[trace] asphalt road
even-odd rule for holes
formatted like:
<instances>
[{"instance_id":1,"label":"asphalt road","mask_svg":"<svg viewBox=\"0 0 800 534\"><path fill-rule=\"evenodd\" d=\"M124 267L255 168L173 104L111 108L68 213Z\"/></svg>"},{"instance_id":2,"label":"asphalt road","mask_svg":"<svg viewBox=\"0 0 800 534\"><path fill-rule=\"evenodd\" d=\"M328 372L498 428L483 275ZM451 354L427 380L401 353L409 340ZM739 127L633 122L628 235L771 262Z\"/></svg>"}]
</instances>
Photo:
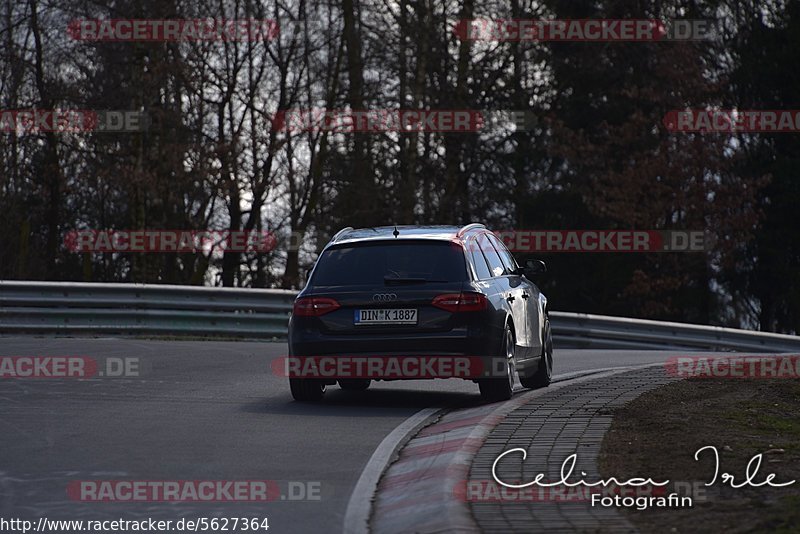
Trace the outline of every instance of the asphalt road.
<instances>
[{"instance_id":1,"label":"asphalt road","mask_svg":"<svg viewBox=\"0 0 800 534\"><path fill-rule=\"evenodd\" d=\"M286 379L272 375L269 361L286 353L285 343L132 340L124 339L0 338L0 356L88 356L101 361L107 358L137 358L141 369L139 377L75 379L0 379L0 517L29 519L140 520L149 518L171 520L222 517L269 518L271 532L341 532L348 500L363 468L382 439L404 420L424 407L479 404L477 385L459 380L374 383L368 392L345 392L336 387L329 388L325 402L317 406L293 402ZM268 503L79 502L68 497L67 485L80 480L275 480L283 497ZM676 353L652 351L560 350L556 346L555 375L601 368L659 362ZM303 491L312 493L312 499L300 499Z\"/></svg>"}]
</instances>

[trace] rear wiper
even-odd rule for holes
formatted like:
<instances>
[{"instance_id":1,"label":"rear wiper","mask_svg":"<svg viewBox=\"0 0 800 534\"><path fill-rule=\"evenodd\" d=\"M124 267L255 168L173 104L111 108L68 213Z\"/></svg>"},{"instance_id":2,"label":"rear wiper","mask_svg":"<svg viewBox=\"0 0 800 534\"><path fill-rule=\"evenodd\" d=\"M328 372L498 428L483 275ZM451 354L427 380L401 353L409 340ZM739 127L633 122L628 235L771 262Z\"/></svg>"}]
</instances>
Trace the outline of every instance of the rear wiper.
<instances>
[{"instance_id":1,"label":"rear wiper","mask_svg":"<svg viewBox=\"0 0 800 534\"><path fill-rule=\"evenodd\" d=\"M384 282L387 284L395 283L399 284L408 283L406 284L423 283L427 283L431 282L444 283L448 280L435 280L423 278L413 277L400 277L384 276Z\"/></svg>"}]
</instances>

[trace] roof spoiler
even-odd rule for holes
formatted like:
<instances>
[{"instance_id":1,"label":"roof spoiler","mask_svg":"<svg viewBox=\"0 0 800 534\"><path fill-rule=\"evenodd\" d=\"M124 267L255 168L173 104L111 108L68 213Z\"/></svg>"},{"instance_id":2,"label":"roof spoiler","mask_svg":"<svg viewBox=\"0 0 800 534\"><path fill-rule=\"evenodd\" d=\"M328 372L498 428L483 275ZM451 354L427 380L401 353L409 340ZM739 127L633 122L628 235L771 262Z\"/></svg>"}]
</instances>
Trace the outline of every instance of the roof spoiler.
<instances>
[{"instance_id":1,"label":"roof spoiler","mask_svg":"<svg viewBox=\"0 0 800 534\"><path fill-rule=\"evenodd\" d=\"M484 225L480 223L471 223L469 224L468 224L463 227L457 232L456 237L461 237L467 232L471 230L481 228L485 228L485 225Z\"/></svg>"},{"instance_id":2,"label":"roof spoiler","mask_svg":"<svg viewBox=\"0 0 800 534\"><path fill-rule=\"evenodd\" d=\"M333 243L337 241L343 234L351 230L353 230L353 227L348 226L348 227L343 228L340 230L331 238L330 243Z\"/></svg>"}]
</instances>

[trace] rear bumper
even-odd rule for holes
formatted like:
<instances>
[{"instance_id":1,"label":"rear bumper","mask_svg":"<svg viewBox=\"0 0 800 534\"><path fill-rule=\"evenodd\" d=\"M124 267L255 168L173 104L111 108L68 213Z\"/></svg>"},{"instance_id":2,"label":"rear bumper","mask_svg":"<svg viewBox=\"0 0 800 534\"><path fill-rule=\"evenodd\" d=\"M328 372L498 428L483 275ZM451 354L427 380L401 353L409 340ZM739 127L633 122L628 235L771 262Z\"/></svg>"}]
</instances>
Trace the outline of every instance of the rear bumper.
<instances>
[{"instance_id":1,"label":"rear bumper","mask_svg":"<svg viewBox=\"0 0 800 534\"><path fill-rule=\"evenodd\" d=\"M378 380L411 380L437 378L460 378L472 380L492 376L502 371L503 357L498 358L503 329L495 329L488 325L459 327L448 332L416 333L407 333L391 336L362 332L355 334L323 334L312 328L305 329L294 323L289 329L289 355L297 361L290 362L287 368L306 371L299 377L312 378L315 372L325 373L321 378L335 379L344 378L368 378Z\"/></svg>"},{"instance_id":2,"label":"rear bumper","mask_svg":"<svg viewBox=\"0 0 800 534\"><path fill-rule=\"evenodd\" d=\"M467 336L462 332L452 332L445 334L424 334L396 337L357 335L315 336L306 336L299 340L294 336L290 343L290 354L297 356L347 355L353 354L372 355L398 355L402 354L431 355L441 354L471 356L489 356L498 352L499 342L493 344L484 337Z\"/></svg>"},{"instance_id":3,"label":"rear bumper","mask_svg":"<svg viewBox=\"0 0 800 534\"><path fill-rule=\"evenodd\" d=\"M450 321L446 329L434 331L407 331L387 332L384 328L380 331L327 332L317 318L292 317L289 322L288 337L290 355L309 356L336 354L378 354L383 353L446 354L476 356L490 356L499 352L503 336L504 318L498 314L467 314Z\"/></svg>"}]
</instances>

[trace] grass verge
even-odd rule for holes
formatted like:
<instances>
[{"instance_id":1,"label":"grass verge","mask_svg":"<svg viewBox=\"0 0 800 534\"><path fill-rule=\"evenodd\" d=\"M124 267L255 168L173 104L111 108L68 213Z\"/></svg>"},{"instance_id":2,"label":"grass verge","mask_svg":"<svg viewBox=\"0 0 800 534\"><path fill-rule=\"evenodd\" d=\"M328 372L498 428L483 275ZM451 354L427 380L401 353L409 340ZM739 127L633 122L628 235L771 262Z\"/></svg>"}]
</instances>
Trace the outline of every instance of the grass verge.
<instances>
[{"instance_id":1,"label":"grass verge","mask_svg":"<svg viewBox=\"0 0 800 534\"><path fill-rule=\"evenodd\" d=\"M600 471L604 478L613 476L620 480L638 477L672 481L668 493L678 488L695 488L692 508L621 508L629 520L643 532L800 532L800 380L780 379L768 380L746 379L696 379L676 382L650 392L614 412L613 424L603 441L600 457ZM722 473L732 473L737 484L745 479L747 463L758 453L763 453L763 461L753 483L763 482L769 473L775 473L774 483L798 480L795 484L780 489L767 486L735 488L721 482ZM719 477L712 487L703 486L714 477L715 463L712 452L704 452L696 462L694 452L707 445L715 445L719 453Z\"/></svg>"}]
</instances>

